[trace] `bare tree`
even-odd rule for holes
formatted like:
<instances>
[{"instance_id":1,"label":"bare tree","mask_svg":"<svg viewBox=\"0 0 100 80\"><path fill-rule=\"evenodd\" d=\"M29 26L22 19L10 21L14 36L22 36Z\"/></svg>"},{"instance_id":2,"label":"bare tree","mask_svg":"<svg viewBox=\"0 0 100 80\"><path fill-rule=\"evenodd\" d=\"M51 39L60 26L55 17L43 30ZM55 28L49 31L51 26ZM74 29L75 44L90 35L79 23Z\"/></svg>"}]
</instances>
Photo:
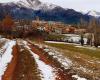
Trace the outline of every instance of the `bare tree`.
<instances>
[{"instance_id":1,"label":"bare tree","mask_svg":"<svg viewBox=\"0 0 100 80\"><path fill-rule=\"evenodd\" d=\"M97 48L99 44L100 46L100 36L99 38L100 34L100 25L99 27L100 23L97 19L94 18L90 20L88 28L88 32L90 33L88 40L89 38L90 40L89 44L90 43L91 46L94 41L94 44ZM93 40L93 38L94 38L94 39Z\"/></svg>"}]
</instances>

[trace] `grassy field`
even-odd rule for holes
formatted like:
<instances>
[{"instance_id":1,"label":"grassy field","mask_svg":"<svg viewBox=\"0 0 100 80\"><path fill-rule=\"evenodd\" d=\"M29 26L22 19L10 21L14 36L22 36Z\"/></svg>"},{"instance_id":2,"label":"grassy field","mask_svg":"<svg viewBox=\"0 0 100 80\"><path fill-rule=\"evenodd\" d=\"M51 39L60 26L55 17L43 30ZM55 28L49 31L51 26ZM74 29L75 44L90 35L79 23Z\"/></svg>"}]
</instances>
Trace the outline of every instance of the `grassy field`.
<instances>
[{"instance_id":1,"label":"grassy field","mask_svg":"<svg viewBox=\"0 0 100 80\"><path fill-rule=\"evenodd\" d=\"M60 49L67 50L74 52L78 52L79 53L88 55L92 57L95 57L100 59L100 50L99 49L93 50L84 48L80 48L73 46L75 45L66 44L62 44L50 43L46 43L46 44Z\"/></svg>"},{"instance_id":2,"label":"grassy field","mask_svg":"<svg viewBox=\"0 0 100 80\"><path fill-rule=\"evenodd\" d=\"M56 43L50 43L44 42L39 44L45 45L45 44L53 47L48 47L46 48L51 50L50 51L56 54L56 50L58 53L58 54L62 53L60 54L72 61L71 69L73 73L74 72L82 77L84 77L88 79L89 80L94 80L94 77L97 78L99 77L100 73L99 74L100 70L100 63L99 65L100 59L100 49L93 50L91 49L76 47L76 46L72 44L68 44L58 43L60 44Z\"/></svg>"},{"instance_id":3,"label":"grassy field","mask_svg":"<svg viewBox=\"0 0 100 80\"><path fill-rule=\"evenodd\" d=\"M59 35L57 34L53 35L55 34L50 34L46 36L45 39L45 40L49 41L53 41L51 40L56 41L62 41L63 37L64 38L66 37L63 35Z\"/></svg>"}]
</instances>

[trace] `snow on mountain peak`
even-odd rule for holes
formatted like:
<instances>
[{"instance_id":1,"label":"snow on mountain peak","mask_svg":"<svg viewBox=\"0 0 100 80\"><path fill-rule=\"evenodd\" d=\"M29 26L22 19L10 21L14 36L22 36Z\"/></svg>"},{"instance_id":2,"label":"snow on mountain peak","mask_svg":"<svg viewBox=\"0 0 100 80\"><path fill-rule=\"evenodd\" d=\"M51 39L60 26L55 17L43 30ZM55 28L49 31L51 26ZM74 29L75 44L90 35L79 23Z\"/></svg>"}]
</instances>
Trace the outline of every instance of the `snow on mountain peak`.
<instances>
[{"instance_id":1,"label":"snow on mountain peak","mask_svg":"<svg viewBox=\"0 0 100 80\"><path fill-rule=\"evenodd\" d=\"M90 11L86 14L96 17L100 17L100 12L92 11Z\"/></svg>"},{"instance_id":2,"label":"snow on mountain peak","mask_svg":"<svg viewBox=\"0 0 100 80\"><path fill-rule=\"evenodd\" d=\"M19 7L24 7L36 10L43 9L43 10L47 10L50 9L48 10L55 8L57 6L53 4L43 3L38 0L21 0L16 3Z\"/></svg>"},{"instance_id":3,"label":"snow on mountain peak","mask_svg":"<svg viewBox=\"0 0 100 80\"><path fill-rule=\"evenodd\" d=\"M19 7L25 7L33 9L34 8L40 5L42 3L40 1L36 0L21 0L16 3Z\"/></svg>"}]
</instances>

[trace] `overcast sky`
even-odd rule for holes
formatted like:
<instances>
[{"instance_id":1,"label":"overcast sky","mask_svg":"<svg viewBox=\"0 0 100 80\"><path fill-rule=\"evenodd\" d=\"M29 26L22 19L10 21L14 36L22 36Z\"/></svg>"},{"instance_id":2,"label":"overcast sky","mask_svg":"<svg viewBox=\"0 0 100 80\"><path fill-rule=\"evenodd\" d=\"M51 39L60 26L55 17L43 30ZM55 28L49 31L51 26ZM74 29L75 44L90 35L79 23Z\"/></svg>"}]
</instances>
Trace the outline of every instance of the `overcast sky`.
<instances>
[{"instance_id":1,"label":"overcast sky","mask_svg":"<svg viewBox=\"0 0 100 80\"><path fill-rule=\"evenodd\" d=\"M51 3L61 6L65 8L70 8L74 9L78 11L82 11L87 12L87 11L94 10L100 12L100 0L41 0L39 1ZM16 0L0 0L0 2L5 2L14 1L18 1Z\"/></svg>"}]
</instances>

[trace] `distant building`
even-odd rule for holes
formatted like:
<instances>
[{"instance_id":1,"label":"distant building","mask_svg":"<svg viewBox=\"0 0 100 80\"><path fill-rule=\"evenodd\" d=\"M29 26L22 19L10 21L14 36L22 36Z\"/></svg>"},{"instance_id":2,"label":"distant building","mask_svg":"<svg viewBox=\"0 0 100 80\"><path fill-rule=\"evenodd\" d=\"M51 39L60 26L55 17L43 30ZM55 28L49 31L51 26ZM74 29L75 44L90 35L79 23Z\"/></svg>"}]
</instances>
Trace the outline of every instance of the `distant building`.
<instances>
[{"instance_id":1,"label":"distant building","mask_svg":"<svg viewBox=\"0 0 100 80\"><path fill-rule=\"evenodd\" d=\"M88 31L85 29L75 29L75 33L77 34L86 33Z\"/></svg>"},{"instance_id":2,"label":"distant building","mask_svg":"<svg viewBox=\"0 0 100 80\"><path fill-rule=\"evenodd\" d=\"M23 30L24 31L28 31L32 30L32 22L28 20L17 20L19 21L15 21L14 25L15 23L15 27L17 31Z\"/></svg>"}]
</instances>

